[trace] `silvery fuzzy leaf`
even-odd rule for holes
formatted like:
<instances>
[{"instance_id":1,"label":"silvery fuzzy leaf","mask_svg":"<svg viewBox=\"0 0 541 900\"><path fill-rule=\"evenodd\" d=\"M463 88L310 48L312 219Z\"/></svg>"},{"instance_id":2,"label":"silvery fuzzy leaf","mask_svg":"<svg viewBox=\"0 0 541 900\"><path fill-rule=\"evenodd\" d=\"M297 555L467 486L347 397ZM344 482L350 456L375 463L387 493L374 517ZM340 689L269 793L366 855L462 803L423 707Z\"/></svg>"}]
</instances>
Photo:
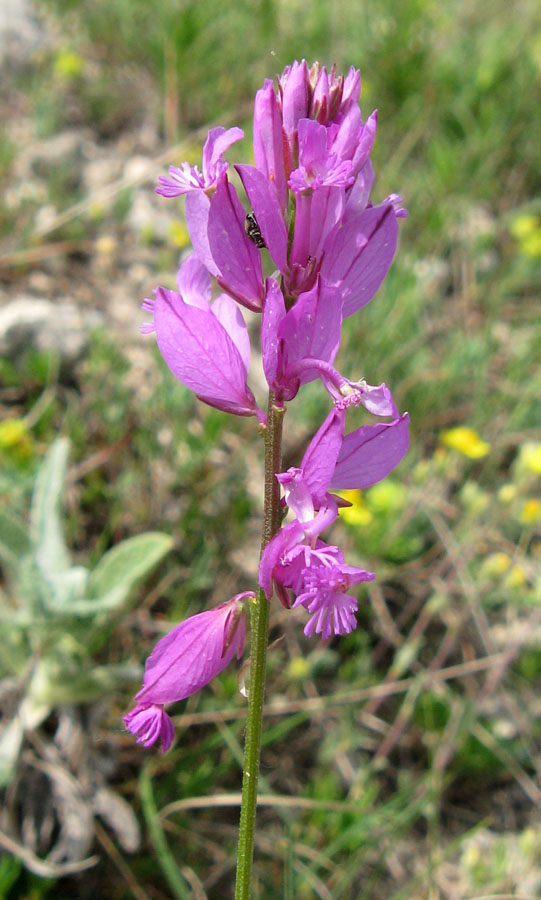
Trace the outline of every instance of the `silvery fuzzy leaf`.
<instances>
[{"instance_id":1,"label":"silvery fuzzy leaf","mask_svg":"<svg viewBox=\"0 0 541 900\"><path fill-rule=\"evenodd\" d=\"M6 512L0 510L0 560L13 577L16 572L21 559L30 552L31 546L27 532L22 523Z\"/></svg>"},{"instance_id":2,"label":"silvery fuzzy leaf","mask_svg":"<svg viewBox=\"0 0 541 900\"><path fill-rule=\"evenodd\" d=\"M141 667L128 664L96 666L84 669L79 665L72 667L68 663L46 657L38 663L28 689L29 696L36 705L47 704L51 707L76 703L88 703L139 681L141 677Z\"/></svg>"},{"instance_id":3,"label":"silvery fuzzy leaf","mask_svg":"<svg viewBox=\"0 0 541 900\"><path fill-rule=\"evenodd\" d=\"M83 597L88 580L89 572L84 566L73 566L64 571L49 575L46 579L52 593L47 603L47 609L52 612L58 612L64 614L74 613L73 606Z\"/></svg>"},{"instance_id":4,"label":"silvery fuzzy leaf","mask_svg":"<svg viewBox=\"0 0 541 900\"><path fill-rule=\"evenodd\" d=\"M55 441L49 449L39 470L34 489L31 508L31 537L38 565L46 576L66 570L70 564L70 558L63 534L61 515L61 506L66 474L68 454L70 445L68 439L60 438Z\"/></svg>"},{"instance_id":5,"label":"silvery fuzzy leaf","mask_svg":"<svg viewBox=\"0 0 541 900\"><path fill-rule=\"evenodd\" d=\"M149 532L125 540L107 552L90 575L86 593L87 599L74 605L74 613L83 615L93 612L116 609L125 602L136 583L149 573L154 566L169 552L173 545L172 538L166 534L155 532Z\"/></svg>"}]
</instances>

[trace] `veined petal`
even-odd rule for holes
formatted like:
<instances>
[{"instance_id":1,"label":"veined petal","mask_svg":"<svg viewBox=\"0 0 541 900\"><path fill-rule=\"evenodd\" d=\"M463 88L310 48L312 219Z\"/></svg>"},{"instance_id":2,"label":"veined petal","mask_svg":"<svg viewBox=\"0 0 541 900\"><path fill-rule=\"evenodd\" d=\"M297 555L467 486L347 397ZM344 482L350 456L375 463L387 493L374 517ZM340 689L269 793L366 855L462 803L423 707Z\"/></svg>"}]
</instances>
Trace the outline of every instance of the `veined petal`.
<instances>
[{"instance_id":1,"label":"veined petal","mask_svg":"<svg viewBox=\"0 0 541 900\"><path fill-rule=\"evenodd\" d=\"M298 195L296 201L296 210L294 236L290 256L291 263L306 267L310 258L314 260L319 260L326 239L341 220L345 209L346 195L344 188L332 185L324 187L310 195Z\"/></svg>"},{"instance_id":2,"label":"veined petal","mask_svg":"<svg viewBox=\"0 0 541 900\"><path fill-rule=\"evenodd\" d=\"M287 209L288 195L285 172L284 155L284 140L281 117L272 80L266 80L263 88L257 92L255 100L253 134L254 159L257 167L274 187L280 208L284 213Z\"/></svg>"},{"instance_id":3,"label":"veined petal","mask_svg":"<svg viewBox=\"0 0 541 900\"><path fill-rule=\"evenodd\" d=\"M305 481L317 506L322 504L331 482L344 437L345 411L334 408L329 414L312 439L304 455L301 465Z\"/></svg>"},{"instance_id":4,"label":"veined petal","mask_svg":"<svg viewBox=\"0 0 541 900\"><path fill-rule=\"evenodd\" d=\"M352 218L360 215L366 209L374 179L374 171L369 158L358 174L354 183L347 194L343 223Z\"/></svg>"},{"instance_id":5,"label":"veined petal","mask_svg":"<svg viewBox=\"0 0 541 900\"><path fill-rule=\"evenodd\" d=\"M287 229L280 208L276 193L267 179L257 168L249 165L237 165L235 167L240 177L253 210L260 230L272 259L282 274L287 271Z\"/></svg>"},{"instance_id":6,"label":"veined petal","mask_svg":"<svg viewBox=\"0 0 541 900\"><path fill-rule=\"evenodd\" d=\"M246 383L246 368L240 353L227 331L210 309L204 309L184 303L180 295L162 288L158 288L154 305L154 319L158 346L171 372L200 398L209 404L225 411L241 415L255 414L257 409L253 395Z\"/></svg>"},{"instance_id":7,"label":"veined petal","mask_svg":"<svg viewBox=\"0 0 541 900\"><path fill-rule=\"evenodd\" d=\"M278 336L279 327L286 314L283 294L277 282L272 278L266 278L266 291L261 324L261 342L264 372L268 384L274 387L278 372L281 367L281 353Z\"/></svg>"},{"instance_id":8,"label":"veined petal","mask_svg":"<svg viewBox=\"0 0 541 900\"><path fill-rule=\"evenodd\" d=\"M300 295L296 303L288 312L278 328L278 339L283 342L284 354L285 376L287 379L287 369L298 361L306 359L322 360L329 363L333 361L339 347L342 316L339 292L324 284L320 278L311 290ZM301 385L318 377L319 373L316 369L307 369L296 377Z\"/></svg>"},{"instance_id":9,"label":"veined petal","mask_svg":"<svg viewBox=\"0 0 541 900\"><path fill-rule=\"evenodd\" d=\"M376 109L369 117L362 127L362 131L353 156L353 165L355 173L359 172L368 159L370 155L375 139L377 128L378 112Z\"/></svg>"},{"instance_id":10,"label":"veined petal","mask_svg":"<svg viewBox=\"0 0 541 900\"><path fill-rule=\"evenodd\" d=\"M210 206L210 198L202 191L194 191L186 196L185 210L186 222L191 241L197 256L202 262L210 273L217 278L219 270L214 260L210 249L208 237L208 222Z\"/></svg>"},{"instance_id":11,"label":"veined petal","mask_svg":"<svg viewBox=\"0 0 541 900\"><path fill-rule=\"evenodd\" d=\"M335 491L367 488L386 477L403 459L409 446L409 414L405 413L392 423L363 426L345 436L336 463L330 484L330 489Z\"/></svg>"},{"instance_id":12,"label":"veined petal","mask_svg":"<svg viewBox=\"0 0 541 900\"><path fill-rule=\"evenodd\" d=\"M205 309L208 309L209 302L211 298L211 286L209 272L194 252L184 259L177 273L177 285L178 291L185 303Z\"/></svg>"},{"instance_id":13,"label":"veined petal","mask_svg":"<svg viewBox=\"0 0 541 900\"><path fill-rule=\"evenodd\" d=\"M234 343L248 372L250 364L251 352L249 333L243 316L239 307L231 297L225 294L220 294L214 301L211 306L211 311L222 325Z\"/></svg>"},{"instance_id":14,"label":"veined petal","mask_svg":"<svg viewBox=\"0 0 541 900\"><path fill-rule=\"evenodd\" d=\"M322 277L340 290L343 301L343 316L347 317L358 311L372 299L386 275L395 253L398 234L398 227L393 205L384 203L366 210L358 216L351 217L330 235L325 247L325 254L321 270Z\"/></svg>"},{"instance_id":15,"label":"veined petal","mask_svg":"<svg viewBox=\"0 0 541 900\"><path fill-rule=\"evenodd\" d=\"M211 200L208 221L208 239L212 256L219 272L217 279L221 286L247 307L256 311L261 310L263 298L263 282L260 252L248 237L245 231L245 212L234 189L225 176L219 180L217 188Z\"/></svg>"}]
</instances>

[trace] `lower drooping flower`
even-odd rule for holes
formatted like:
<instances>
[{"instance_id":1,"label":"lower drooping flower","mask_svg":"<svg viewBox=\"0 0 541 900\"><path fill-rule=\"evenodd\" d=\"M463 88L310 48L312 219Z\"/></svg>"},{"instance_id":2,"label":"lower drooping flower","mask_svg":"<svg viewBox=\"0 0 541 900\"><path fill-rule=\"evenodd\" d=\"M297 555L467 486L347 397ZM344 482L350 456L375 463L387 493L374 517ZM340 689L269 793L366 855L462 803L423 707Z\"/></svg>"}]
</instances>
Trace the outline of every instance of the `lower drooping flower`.
<instances>
[{"instance_id":1,"label":"lower drooping flower","mask_svg":"<svg viewBox=\"0 0 541 900\"><path fill-rule=\"evenodd\" d=\"M130 732L137 736L137 743L141 744L146 747L153 745L157 740L161 740L161 749L164 754L170 747L174 737L174 725L162 706L154 704L148 706L139 705L122 719Z\"/></svg>"},{"instance_id":2,"label":"lower drooping flower","mask_svg":"<svg viewBox=\"0 0 541 900\"><path fill-rule=\"evenodd\" d=\"M165 704L182 700L190 696L207 684L228 665L235 655L240 658L243 654L246 629L245 599L256 595L252 592L243 592L217 607L189 618L177 626L160 640L147 660L142 688L135 697L137 706L124 717L124 722L129 731L137 736L138 742L148 747L160 739L163 753L171 746L174 734L172 722L163 708Z\"/></svg>"}]
</instances>

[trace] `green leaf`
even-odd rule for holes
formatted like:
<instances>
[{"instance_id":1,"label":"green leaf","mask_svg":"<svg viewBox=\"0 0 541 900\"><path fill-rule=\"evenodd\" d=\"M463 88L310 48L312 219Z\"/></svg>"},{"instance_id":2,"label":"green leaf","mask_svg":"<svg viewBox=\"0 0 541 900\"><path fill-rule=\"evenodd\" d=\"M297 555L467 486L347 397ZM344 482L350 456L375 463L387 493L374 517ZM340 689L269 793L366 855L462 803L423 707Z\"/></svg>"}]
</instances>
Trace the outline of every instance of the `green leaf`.
<instances>
[{"instance_id":1,"label":"green leaf","mask_svg":"<svg viewBox=\"0 0 541 900\"><path fill-rule=\"evenodd\" d=\"M60 660L47 657L40 661L28 688L26 700L31 702L37 710L41 707L52 708L66 704L94 702L104 696L137 684L141 681L142 671L140 666L131 664L117 664L89 667L80 665L74 660Z\"/></svg>"},{"instance_id":2,"label":"green leaf","mask_svg":"<svg viewBox=\"0 0 541 900\"><path fill-rule=\"evenodd\" d=\"M15 518L10 515L6 512L0 510L0 559L4 564L11 574L15 574L21 559L30 552L31 546L28 534L23 525Z\"/></svg>"},{"instance_id":3,"label":"green leaf","mask_svg":"<svg viewBox=\"0 0 541 900\"><path fill-rule=\"evenodd\" d=\"M73 566L62 572L53 574L49 577L48 582L52 594L47 603L47 610L54 614L58 613L62 615L74 613L74 607L81 599L84 594L89 574L87 569L82 566Z\"/></svg>"},{"instance_id":4,"label":"green leaf","mask_svg":"<svg viewBox=\"0 0 541 900\"><path fill-rule=\"evenodd\" d=\"M158 532L149 532L125 540L105 554L91 574L88 582L86 594L88 599L74 605L73 610L76 614L87 614L91 611L99 612L116 608L125 602L136 583L146 576L170 550L173 544L172 537Z\"/></svg>"},{"instance_id":5,"label":"green leaf","mask_svg":"<svg viewBox=\"0 0 541 900\"><path fill-rule=\"evenodd\" d=\"M55 441L48 451L38 473L34 489L31 508L31 535L38 564L43 573L48 576L64 571L70 566L69 552L64 540L61 515L62 502L70 443L66 438L60 438Z\"/></svg>"}]
</instances>

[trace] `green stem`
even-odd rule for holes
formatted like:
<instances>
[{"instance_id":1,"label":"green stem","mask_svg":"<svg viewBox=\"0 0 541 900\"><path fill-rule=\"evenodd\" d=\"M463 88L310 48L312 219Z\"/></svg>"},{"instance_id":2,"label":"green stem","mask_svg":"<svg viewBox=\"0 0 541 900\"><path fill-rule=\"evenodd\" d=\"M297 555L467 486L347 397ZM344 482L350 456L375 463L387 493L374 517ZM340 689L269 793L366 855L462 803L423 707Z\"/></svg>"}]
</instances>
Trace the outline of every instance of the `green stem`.
<instances>
[{"instance_id":1,"label":"green stem","mask_svg":"<svg viewBox=\"0 0 541 900\"><path fill-rule=\"evenodd\" d=\"M270 605L263 591L259 589L251 609L251 649L249 695L246 729L242 793L237 861L237 874L235 900L249 900L250 895L255 833L258 784L267 653L269 612ZM261 551L279 529L281 520L280 499L280 486L274 474L281 471L281 444L284 407L275 406L273 394L269 393L268 416L265 434L265 465L264 520Z\"/></svg>"}]
</instances>

